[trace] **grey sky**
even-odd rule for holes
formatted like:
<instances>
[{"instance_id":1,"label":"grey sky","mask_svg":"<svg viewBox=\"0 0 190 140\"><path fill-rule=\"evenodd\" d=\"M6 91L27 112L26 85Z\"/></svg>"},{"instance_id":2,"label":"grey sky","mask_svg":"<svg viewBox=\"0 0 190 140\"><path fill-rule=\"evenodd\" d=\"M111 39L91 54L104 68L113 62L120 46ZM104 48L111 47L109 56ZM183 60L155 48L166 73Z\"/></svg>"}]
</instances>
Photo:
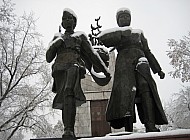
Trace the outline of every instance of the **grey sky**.
<instances>
[{"instance_id":1,"label":"grey sky","mask_svg":"<svg viewBox=\"0 0 190 140\"><path fill-rule=\"evenodd\" d=\"M172 68L169 64L169 60L167 56L166 57L166 52L169 48L167 44L168 39L173 38L179 40L182 36L187 35L190 30L190 20L189 16L190 10L190 0L12 0L16 4L15 8L16 14L21 15L25 12L28 13L32 11L35 13L35 17L38 18L37 25L38 30L43 36L44 45L48 47L48 44L53 37L54 33L58 32L58 27L61 22L62 12L64 8L69 8L73 10L76 14L78 18L78 23L76 27L76 31L83 31L87 34L91 33L90 32L90 24L95 24L94 19L101 16L100 24L103 26L102 30L110 28L117 27L115 15L117 10L122 7L126 7L130 9L132 14L132 20L131 27L137 29L142 29L145 35L148 40L149 46L152 52L155 56L166 74L166 78L164 80L160 80L158 76L154 74L154 78L157 84L159 92L161 99L165 101L169 99L171 94L175 92L178 92L181 87L181 83L180 80L175 80L170 77L168 73Z\"/></svg>"}]
</instances>

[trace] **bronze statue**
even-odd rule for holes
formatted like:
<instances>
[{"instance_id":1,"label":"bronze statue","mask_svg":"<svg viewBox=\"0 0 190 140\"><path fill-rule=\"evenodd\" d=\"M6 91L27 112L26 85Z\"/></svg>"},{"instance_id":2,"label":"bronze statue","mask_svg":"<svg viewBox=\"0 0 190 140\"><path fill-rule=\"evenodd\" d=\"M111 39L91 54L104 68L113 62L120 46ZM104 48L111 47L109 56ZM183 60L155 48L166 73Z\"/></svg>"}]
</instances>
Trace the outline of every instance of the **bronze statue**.
<instances>
[{"instance_id":1,"label":"bronze statue","mask_svg":"<svg viewBox=\"0 0 190 140\"><path fill-rule=\"evenodd\" d=\"M131 13L129 9L125 8L120 8L117 12L116 16L118 27L113 29L107 30L102 32L99 36L100 41L107 47L114 47L118 52L116 60L115 69L114 80L111 95L107 109L106 114L106 118L107 120L113 128L118 129L124 127L126 131L133 131L133 123L136 122L135 111L135 103L136 103L139 116L140 120L144 124L146 128L146 132L159 132L160 130L154 126L155 124L160 125L169 123L168 122L164 112L158 93L155 81L152 77L150 71L150 67L155 75L156 72L160 77L160 79L164 79L165 75L156 59L149 49L147 40L141 30L135 30L130 27L131 17ZM137 98L139 101L136 102Z\"/></svg>"},{"instance_id":2,"label":"bronze statue","mask_svg":"<svg viewBox=\"0 0 190 140\"><path fill-rule=\"evenodd\" d=\"M86 72L86 68L91 72L92 66L98 69L106 75L104 80L100 79L91 73L96 82L100 85L104 85L108 83L110 79L110 74L107 69L107 68L99 56L94 52L88 39L86 35L82 32L74 32L75 27L77 22L77 17L73 10L67 8L63 10L62 22L61 26L65 29L65 33L63 34L60 32L56 34L53 39L49 44L49 48L46 53L46 58L47 62L51 63L55 57L55 61L52 67L52 75L54 82L52 91L56 93L56 95L53 101L53 109L62 109L62 118L64 125L64 130L63 139L76 139L74 131L75 120L76 110L76 106L80 106L81 104L85 103L86 99L83 92L81 88L81 79L84 78Z\"/></svg>"}]
</instances>

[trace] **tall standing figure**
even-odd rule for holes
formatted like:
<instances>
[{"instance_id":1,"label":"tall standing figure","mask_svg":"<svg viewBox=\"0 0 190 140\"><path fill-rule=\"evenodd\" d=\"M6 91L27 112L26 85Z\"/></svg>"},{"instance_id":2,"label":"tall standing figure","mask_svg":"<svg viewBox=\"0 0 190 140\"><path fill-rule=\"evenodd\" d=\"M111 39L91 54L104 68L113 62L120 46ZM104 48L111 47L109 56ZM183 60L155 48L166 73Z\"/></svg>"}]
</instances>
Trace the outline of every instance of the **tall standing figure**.
<instances>
[{"instance_id":1,"label":"tall standing figure","mask_svg":"<svg viewBox=\"0 0 190 140\"><path fill-rule=\"evenodd\" d=\"M125 126L126 131L133 131L133 123L136 122L135 111L135 102L136 102L138 111L139 117L142 123L145 124L146 132L156 132L161 131L155 127L155 124L161 125L163 124L167 124L168 122L162 107L155 82L151 75L150 68L151 68L154 74L158 74L162 80L165 76L158 62L154 56L151 52L148 45L147 40L141 30L136 30L129 27L131 22L131 11L127 8L122 8L118 10L116 15L117 23L119 27L112 29L107 30L102 32L99 36L100 41L107 47L114 47L118 52L116 60L113 86L109 102L106 113L106 118L112 127L118 129ZM138 102L134 99L140 99Z\"/></svg>"},{"instance_id":2,"label":"tall standing figure","mask_svg":"<svg viewBox=\"0 0 190 140\"><path fill-rule=\"evenodd\" d=\"M90 70L92 66L97 68L106 75L107 83L110 79L110 74L107 69L105 65L99 56L93 50L89 41L88 40L86 35L82 32L74 32L75 27L77 22L77 17L73 10L66 8L63 12L62 21L61 25L65 29L65 33L63 34L60 32L54 35L53 40L49 43L49 48L46 53L46 58L47 62L51 62L55 59L54 63L52 67L52 76L54 80L53 87L53 91L56 95L53 101L53 109L62 109L62 118L64 125L64 130L63 139L76 139L75 135L74 130L76 111L76 106L80 106L81 104L85 103L86 99L83 92L81 88L81 80L84 76L86 72L86 68ZM102 83L100 80L98 84L103 85L107 84L106 82Z\"/></svg>"}]
</instances>

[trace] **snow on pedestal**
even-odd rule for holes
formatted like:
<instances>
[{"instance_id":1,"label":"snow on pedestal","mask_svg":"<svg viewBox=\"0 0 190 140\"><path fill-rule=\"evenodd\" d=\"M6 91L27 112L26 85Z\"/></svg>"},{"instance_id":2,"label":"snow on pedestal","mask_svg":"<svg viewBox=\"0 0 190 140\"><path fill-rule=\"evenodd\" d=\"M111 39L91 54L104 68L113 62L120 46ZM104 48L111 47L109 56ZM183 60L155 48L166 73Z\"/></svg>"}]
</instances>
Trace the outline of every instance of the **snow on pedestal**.
<instances>
[{"instance_id":1,"label":"snow on pedestal","mask_svg":"<svg viewBox=\"0 0 190 140\"><path fill-rule=\"evenodd\" d=\"M160 132L156 132L142 133L138 133L124 132L112 133L105 135L107 136L102 137L86 138L82 138L78 140L105 140L103 139L108 140L127 140L131 139L129 140L136 139L134 140L140 139L138 140L147 139L166 139L167 137L167 140L172 139L170 140L180 138L186 138L187 140L190 139L190 129L180 129L176 130L166 131ZM182 139L184 140L186 139Z\"/></svg>"}]
</instances>

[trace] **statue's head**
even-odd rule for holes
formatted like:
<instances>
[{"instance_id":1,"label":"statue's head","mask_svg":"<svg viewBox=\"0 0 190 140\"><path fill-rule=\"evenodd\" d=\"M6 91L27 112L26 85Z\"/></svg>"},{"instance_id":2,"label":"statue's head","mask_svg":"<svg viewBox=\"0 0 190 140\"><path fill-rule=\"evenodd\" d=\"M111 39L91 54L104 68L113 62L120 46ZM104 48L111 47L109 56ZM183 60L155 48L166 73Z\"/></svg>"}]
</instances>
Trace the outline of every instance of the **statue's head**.
<instances>
[{"instance_id":1,"label":"statue's head","mask_svg":"<svg viewBox=\"0 0 190 140\"><path fill-rule=\"evenodd\" d=\"M117 23L119 27L130 26L131 20L131 13L129 9L127 8L122 8L118 9L118 10L116 14Z\"/></svg>"},{"instance_id":2,"label":"statue's head","mask_svg":"<svg viewBox=\"0 0 190 140\"><path fill-rule=\"evenodd\" d=\"M61 24L64 29L71 28L75 29L74 28L76 27L77 21L77 17L73 10L69 9L70 8L66 8L63 10L62 23Z\"/></svg>"}]
</instances>

